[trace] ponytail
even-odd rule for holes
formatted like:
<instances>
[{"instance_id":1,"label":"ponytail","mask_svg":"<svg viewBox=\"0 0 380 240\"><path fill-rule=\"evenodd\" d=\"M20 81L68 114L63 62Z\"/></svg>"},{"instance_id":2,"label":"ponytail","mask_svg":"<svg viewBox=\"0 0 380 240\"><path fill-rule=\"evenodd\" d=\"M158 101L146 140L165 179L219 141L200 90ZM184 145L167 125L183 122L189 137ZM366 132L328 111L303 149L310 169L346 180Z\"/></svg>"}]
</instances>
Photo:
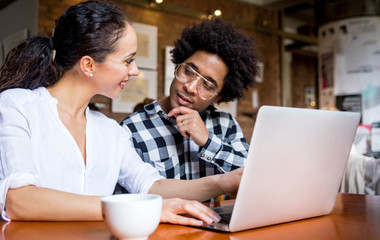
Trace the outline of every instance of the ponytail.
<instances>
[{"instance_id":1,"label":"ponytail","mask_svg":"<svg viewBox=\"0 0 380 240\"><path fill-rule=\"evenodd\" d=\"M47 87L52 85L57 82L60 76L59 71L55 65L51 56L52 49L49 38L45 37L36 36L28 39L23 42L9 52L3 65L0 70L0 92L12 88L19 88L34 89L40 87Z\"/></svg>"}]
</instances>

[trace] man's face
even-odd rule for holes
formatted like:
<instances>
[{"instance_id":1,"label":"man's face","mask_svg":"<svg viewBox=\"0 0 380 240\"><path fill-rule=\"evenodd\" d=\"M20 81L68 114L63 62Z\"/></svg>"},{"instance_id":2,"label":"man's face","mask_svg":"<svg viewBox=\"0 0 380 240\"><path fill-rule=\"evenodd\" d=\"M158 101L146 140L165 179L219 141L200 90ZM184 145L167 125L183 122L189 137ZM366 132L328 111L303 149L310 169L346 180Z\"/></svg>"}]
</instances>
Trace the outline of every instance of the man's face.
<instances>
[{"instance_id":1,"label":"man's face","mask_svg":"<svg viewBox=\"0 0 380 240\"><path fill-rule=\"evenodd\" d=\"M204 51L196 51L193 55L183 62L201 75L210 82L211 82L215 85L217 94L213 97L206 100L202 99L199 95L198 88L198 84L202 81L200 77L196 80L185 83L180 81L175 77L172 82L170 89L170 103L172 109L180 106L184 106L197 111L200 112L207 108L210 104L215 104L220 98L219 92L223 89L224 83L224 79L228 72L228 68L221 58L214 54L209 53Z\"/></svg>"}]
</instances>

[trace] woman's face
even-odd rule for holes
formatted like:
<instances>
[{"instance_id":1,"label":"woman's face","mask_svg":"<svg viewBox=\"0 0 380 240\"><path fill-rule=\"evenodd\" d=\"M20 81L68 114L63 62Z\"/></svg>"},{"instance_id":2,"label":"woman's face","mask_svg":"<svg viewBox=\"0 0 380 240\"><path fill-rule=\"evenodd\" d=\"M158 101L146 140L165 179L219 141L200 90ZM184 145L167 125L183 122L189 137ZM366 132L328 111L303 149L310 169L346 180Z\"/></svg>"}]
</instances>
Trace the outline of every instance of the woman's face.
<instances>
[{"instance_id":1,"label":"woman's face","mask_svg":"<svg viewBox=\"0 0 380 240\"><path fill-rule=\"evenodd\" d=\"M129 80L130 76L135 76L139 74L139 71L136 64L135 60L135 56L137 48L137 36L135 31L131 25L127 24L126 30L123 36L117 41L116 46L116 50L112 53L107 56L106 60L102 63L97 64L96 70L93 73L93 79L95 80L97 89L99 94L112 98L117 98L122 90L123 90L127 81Z\"/></svg>"}]
</instances>

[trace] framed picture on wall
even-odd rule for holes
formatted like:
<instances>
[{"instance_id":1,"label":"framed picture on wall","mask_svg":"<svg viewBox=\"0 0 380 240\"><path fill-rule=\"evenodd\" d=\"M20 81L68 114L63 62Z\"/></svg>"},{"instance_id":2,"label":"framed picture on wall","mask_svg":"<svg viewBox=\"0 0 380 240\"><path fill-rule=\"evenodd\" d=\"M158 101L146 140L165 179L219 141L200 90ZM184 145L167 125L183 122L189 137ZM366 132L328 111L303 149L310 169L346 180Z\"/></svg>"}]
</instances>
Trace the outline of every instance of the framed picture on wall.
<instances>
[{"instance_id":1,"label":"framed picture on wall","mask_svg":"<svg viewBox=\"0 0 380 240\"><path fill-rule=\"evenodd\" d=\"M157 28L156 26L139 23L134 23L133 26L136 32L137 36L138 46L136 56L136 63L139 68L150 69L157 69Z\"/></svg>"},{"instance_id":2,"label":"framed picture on wall","mask_svg":"<svg viewBox=\"0 0 380 240\"><path fill-rule=\"evenodd\" d=\"M153 70L146 70L140 69L140 74L137 76L131 77L129 81L125 85L124 89L121 92L118 98L112 100L112 111L122 113L132 113L135 106L140 103L146 98L157 99L157 71Z\"/></svg>"},{"instance_id":3,"label":"framed picture on wall","mask_svg":"<svg viewBox=\"0 0 380 240\"><path fill-rule=\"evenodd\" d=\"M259 107L259 94L258 89L253 89L252 94L252 106L254 109L258 109Z\"/></svg>"},{"instance_id":4,"label":"framed picture on wall","mask_svg":"<svg viewBox=\"0 0 380 240\"><path fill-rule=\"evenodd\" d=\"M261 61L257 62L258 69L258 73L255 78L255 82L262 83L264 78L264 66L263 62L259 62Z\"/></svg>"},{"instance_id":5,"label":"framed picture on wall","mask_svg":"<svg viewBox=\"0 0 380 240\"><path fill-rule=\"evenodd\" d=\"M234 117L238 116L237 115L237 100L234 101L226 103L224 102L220 104L216 104L215 106L217 109L217 111L220 111L229 113Z\"/></svg>"},{"instance_id":6,"label":"framed picture on wall","mask_svg":"<svg viewBox=\"0 0 380 240\"><path fill-rule=\"evenodd\" d=\"M165 89L164 93L166 97L170 95L170 87L171 83L174 78L174 76L175 64L171 61L171 57L170 50L174 48L174 46L166 46L165 49Z\"/></svg>"}]
</instances>

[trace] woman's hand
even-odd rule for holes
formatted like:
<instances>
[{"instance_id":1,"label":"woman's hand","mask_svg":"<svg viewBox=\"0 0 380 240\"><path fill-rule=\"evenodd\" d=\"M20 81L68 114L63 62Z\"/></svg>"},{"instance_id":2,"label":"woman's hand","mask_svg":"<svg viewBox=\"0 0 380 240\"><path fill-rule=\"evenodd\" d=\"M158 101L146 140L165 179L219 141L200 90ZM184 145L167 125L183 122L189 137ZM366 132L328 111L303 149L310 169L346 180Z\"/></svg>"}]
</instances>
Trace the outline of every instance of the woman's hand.
<instances>
[{"instance_id":1,"label":"woman's hand","mask_svg":"<svg viewBox=\"0 0 380 240\"><path fill-rule=\"evenodd\" d=\"M211 209L199 202L194 200L185 200L177 198L173 198L169 199L163 199L163 205L161 219L160 221L163 223L171 223L176 224L198 226L202 226L203 222L205 222L209 224L213 222L219 222L220 216L218 215Z\"/></svg>"}]
</instances>

